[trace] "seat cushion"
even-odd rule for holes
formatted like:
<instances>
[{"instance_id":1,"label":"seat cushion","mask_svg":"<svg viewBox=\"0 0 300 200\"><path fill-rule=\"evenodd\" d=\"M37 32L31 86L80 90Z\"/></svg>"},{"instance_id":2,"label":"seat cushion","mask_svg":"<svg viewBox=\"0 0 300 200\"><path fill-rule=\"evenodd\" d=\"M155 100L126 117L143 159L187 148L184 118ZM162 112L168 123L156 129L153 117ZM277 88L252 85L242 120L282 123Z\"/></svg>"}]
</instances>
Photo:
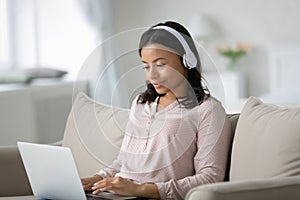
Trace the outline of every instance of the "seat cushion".
<instances>
[{"instance_id":1,"label":"seat cushion","mask_svg":"<svg viewBox=\"0 0 300 200\"><path fill-rule=\"evenodd\" d=\"M230 174L230 180L237 180L289 176L300 175L300 108L284 108L269 104L266 104L254 97L250 97L245 104L241 112L238 122L233 143Z\"/></svg>"},{"instance_id":2,"label":"seat cushion","mask_svg":"<svg viewBox=\"0 0 300 200\"><path fill-rule=\"evenodd\" d=\"M70 147L72 151L79 173L80 177L90 176L96 173L101 169L110 165L117 156L123 139L124 131L128 120L129 110L118 108L114 108L110 106L96 102L83 93L79 93L73 103L72 109L68 118L65 130L62 146Z\"/></svg>"}]
</instances>

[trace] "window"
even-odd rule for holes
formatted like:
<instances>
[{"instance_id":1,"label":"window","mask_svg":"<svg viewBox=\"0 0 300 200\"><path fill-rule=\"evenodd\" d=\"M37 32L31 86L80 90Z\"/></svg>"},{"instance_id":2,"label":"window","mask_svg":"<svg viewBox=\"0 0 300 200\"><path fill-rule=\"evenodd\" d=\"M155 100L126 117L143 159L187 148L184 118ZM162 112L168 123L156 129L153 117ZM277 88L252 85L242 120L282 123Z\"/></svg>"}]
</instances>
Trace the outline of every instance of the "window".
<instances>
[{"instance_id":1,"label":"window","mask_svg":"<svg viewBox=\"0 0 300 200\"><path fill-rule=\"evenodd\" d=\"M88 55L95 47L97 43L96 39L97 33L90 25L78 1L70 0L46 0L40 1L36 0L18 1L0 0L0 68L10 67L15 68L46 67L52 67L68 71L74 77L75 77L85 59Z\"/></svg>"},{"instance_id":2,"label":"window","mask_svg":"<svg viewBox=\"0 0 300 200\"><path fill-rule=\"evenodd\" d=\"M8 40L9 42L8 35L8 27L7 4L7 0L0 0L0 69L7 68L9 65L9 47Z\"/></svg>"}]
</instances>

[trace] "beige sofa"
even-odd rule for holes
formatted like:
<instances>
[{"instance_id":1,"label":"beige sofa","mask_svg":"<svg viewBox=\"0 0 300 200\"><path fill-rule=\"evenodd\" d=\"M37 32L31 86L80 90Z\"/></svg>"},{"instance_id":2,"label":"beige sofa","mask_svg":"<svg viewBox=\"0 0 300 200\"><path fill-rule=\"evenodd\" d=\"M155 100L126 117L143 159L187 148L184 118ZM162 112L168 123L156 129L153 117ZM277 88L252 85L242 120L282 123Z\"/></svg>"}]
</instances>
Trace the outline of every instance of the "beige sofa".
<instances>
[{"instance_id":1,"label":"beige sofa","mask_svg":"<svg viewBox=\"0 0 300 200\"><path fill-rule=\"evenodd\" d=\"M186 199L218 200L255 199L262 200L269 199L300 200L300 109L282 108L266 104L251 96L240 114L228 115L232 124L232 132L235 136L232 144L231 159L228 163L228 175L229 181L199 186L190 190L186 196ZM102 168L110 164L117 155L122 141L124 130L128 117L128 110L114 108L95 102L84 94L80 93L75 100L66 125L63 141L54 145L63 145L71 148L81 177L92 175ZM0 149L0 196L7 196L28 195L32 193L19 153L16 146L2 147Z\"/></svg>"}]
</instances>

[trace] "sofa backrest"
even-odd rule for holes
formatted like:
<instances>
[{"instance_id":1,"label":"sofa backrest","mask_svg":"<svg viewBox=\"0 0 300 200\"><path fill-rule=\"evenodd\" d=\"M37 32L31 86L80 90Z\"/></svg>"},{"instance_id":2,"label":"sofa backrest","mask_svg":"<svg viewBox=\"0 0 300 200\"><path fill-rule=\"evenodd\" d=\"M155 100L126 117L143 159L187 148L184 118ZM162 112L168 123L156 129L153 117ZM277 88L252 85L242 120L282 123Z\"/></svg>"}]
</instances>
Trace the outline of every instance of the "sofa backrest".
<instances>
[{"instance_id":1,"label":"sofa backrest","mask_svg":"<svg viewBox=\"0 0 300 200\"><path fill-rule=\"evenodd\" d=\"M234 137L236 129L240 114L238 113L236 114L229 114L227 115L231 124L232 135L232 139L234 139ZM230 149L228 155L229 153L228 158L226 172L225 177L225 181L229 181L230 177L231 158L232 142L229 148Z\"/></svg>"},{"instance_id":2,"label":"sofa backrest","mask_svg":"<svg viewBox=\"0 0 300 200\"><path fill-rule=\"evenodd\" d=\"M234 135L237 125L240 114L238 113L236 114L229 114L227 115L231 123L232 134Z\"/></svg>"}]
</instances>

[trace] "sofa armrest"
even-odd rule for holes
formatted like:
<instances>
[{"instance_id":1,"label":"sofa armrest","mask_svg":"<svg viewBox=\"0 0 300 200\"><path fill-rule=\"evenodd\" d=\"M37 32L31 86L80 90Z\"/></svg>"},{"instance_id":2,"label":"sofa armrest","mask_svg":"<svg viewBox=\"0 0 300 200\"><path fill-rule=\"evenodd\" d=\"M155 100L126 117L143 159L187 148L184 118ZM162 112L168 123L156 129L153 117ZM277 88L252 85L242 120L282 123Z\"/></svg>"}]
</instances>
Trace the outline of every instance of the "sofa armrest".
<instances>
[{"instance_id":1,"label":"sofa armrest","mask_svg":"<svg viewBox=\"0 0 300 200\"><path fill-rule=\"evenodd\" d=\"M27 195L31 195L32 191L30 186L26 172L18 149L17 146L0 146L0 192L1 196L10 196Z\"/></svg>"},{"instance_id":2,"label":"sofa armrest","mask_svg":"<svg viewBox=\"0 0 300 200\"><path fill-rule=\"evenodd\" d=\"M57 146L62 146L63 140L59 140L59 141L52 143L50 143L50 145Z\"/></svg>"},{"instance_id":3,"label":"sofa armrest","mask_svg":"<svg viewBox=\"0 0 300 200\"><path fill-rule=\"evenodd\" d=\"M300 176L293 176L295 177L274 178L266 179L262 179L242 181L225 182L203 185L199 186L192 189L187 194L185 199L192 200L200 199L211 200L253 200L278 199L299 200L300 194Z\"/></svg>"},{"instance_id":4,"label":"sofa armrest","mask_svg":"<svg viewBox=\"0 0 300 200\"><path fill-rule=\"evenodd\" d=\"M0 146L0 196L15 196L28 195L32 195L32 191L21 157L17 146L13 145L9 146ZM62 146L62 140L49 144L51 145L58 146Z\"/></svg>"}]
</instances>

